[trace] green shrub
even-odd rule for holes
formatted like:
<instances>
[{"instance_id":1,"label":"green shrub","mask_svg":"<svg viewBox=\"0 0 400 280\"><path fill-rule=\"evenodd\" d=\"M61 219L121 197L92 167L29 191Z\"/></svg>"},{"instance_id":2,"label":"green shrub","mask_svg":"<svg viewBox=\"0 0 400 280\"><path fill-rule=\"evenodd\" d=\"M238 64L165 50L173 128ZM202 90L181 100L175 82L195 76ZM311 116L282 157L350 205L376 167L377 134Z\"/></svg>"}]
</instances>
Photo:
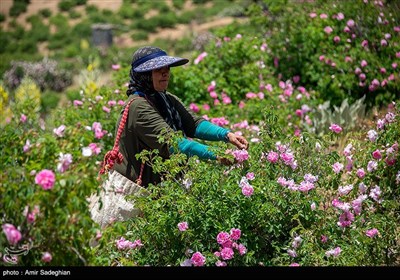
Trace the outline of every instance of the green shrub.
<instances>
[{"instance_id":1,"label":"green shrub","mask_svg":"<svg viewBox=\"0 0 400 280\"><path fill-rule=\"evenodd\" d=\"M65 92L67 99L71 102L73 102L75 100L80 100L81 96L80 95L79 90L68 90Z\"/></svg>"},{"instance_id":2,"label":"green shrub","mask_svg":"<svg viewBox=\"0 0 400 280\"><path fill-rule=\"evenodd\" d=\"M148 32L142 31L139 30L139 31L134 32L131 36L131 38L135 41L146 41L148 38Z\"/></svg>"},{"instance_id":3,"label":"green shrub","mask_svg":"<svg viewBox=\"0 0 400 280\"><path fill-rule=\"evenodd\" d=\"M67 12L71 10L75 5L74 1L72 0L61 0L58 4L58 6L59 10L63 12Z\"/></svg>"},{"instance_id":4,"label":"green shrub","mask_svg":"<svg viewBox=\"0 0 400 280\"><path fill-rule=\"evenodd\" d=\"M175 13L171 12L167 12L169 13L164 13L153 17L150 19L157 27L164 28L172 28L176 25L177 21L176 18Z\"/></svg>"},{"instance_id":5,"label":"green shrub","mask_svg":"<svg viewBox=\"0 0 400 280\"><path fill-rule=\"evenodd\" d=\"M157 27L157 22L156 22L152 20L138 20L131 24L133 25L135 29L142 30L146 32L152 33L156 31L158 26Z\"/></svg>"},{"instance_id":6,"label":"green shrub","mask_svg":"<svg viewBox=\"0 0 400 280\"><path fill-rule=\"evenodd\" d=\"M93 14L98 12L100 10L96 7L98 6L92 5L86 5L85 10L87 14Z\"/></svg>"},{"instance_id":7,"label":"green shrub","mask_svg":"<svg viewBox=\"0 0 400 280\"><path fill-rule=\"evenodd\" d=\"M173 0L172 3L173 7L178 10L182 10L183 6L184 8L185 0Z\"/></svg>"},{"instance_id":8,"label":"green shrub","mask_svg":"<svg viewBox=\"0 0 400 280\"><path fill-rule=\"evenodd\" d=\"M77 6L86 5L87 4L87 0L74 0L76 6L77 4Z\"/></svg>"},{"instance_id":9,"label":"green shrub","mask_svg":"<svg viewBox=\"0 0 400 280\"><path fill-rule=\"evenodd\" d=\"M78 13L80 12L74 10L70 10L69 13L68 12L70 18L73 19L77 19L82 17L81 13Z\"/></svg>"},{"instance_id":10,"label":"green shrub","mask_svg":"<svg viewBox=\"0 0 400 280\"><path fill-rule=\"evenodd\" d=\"M52 14L51 10L47 8L43 9L42 8L39 12L39 14L43 16L45 18L50 18Z\"/></svg>"},{"instance_id":11,"label":"green shrub","mask_svg":"<svg viewBox=\"0 0 400 280\"><path fill-rule=\"evenodd\" d=\"M32 23L31 24L31 30L26 34L25 38L28 38L24 40L32 40L38 42L40 42L47 41L50 36L50 28L42 22L41 18L37 15L35 15L28 18L28 22Z\"/></svg>"},{"instance_id":12,"label":"green shrub","mask_svg":"<svg viewBox=\"0 0 400 280\"><path fill-rule=\"evenodd\" d=\"M9 11L9 15L12 17L17 17L21 14L26 12L27 10L27 5L29 4L30 0L15 0Z\"/></svg>"},{"instance_id":13,"label":"green shrub","mask_svg":"<svg viewBox=\"0 0 400 280\"><path fill-rule=\"evenodd\" d=\"M59 93L51 91L46 91L41 94L41 112L42 114L46 114L50 113L53 109L57 108L58 105L61 97Z\"/></svg>"}]
</instances>

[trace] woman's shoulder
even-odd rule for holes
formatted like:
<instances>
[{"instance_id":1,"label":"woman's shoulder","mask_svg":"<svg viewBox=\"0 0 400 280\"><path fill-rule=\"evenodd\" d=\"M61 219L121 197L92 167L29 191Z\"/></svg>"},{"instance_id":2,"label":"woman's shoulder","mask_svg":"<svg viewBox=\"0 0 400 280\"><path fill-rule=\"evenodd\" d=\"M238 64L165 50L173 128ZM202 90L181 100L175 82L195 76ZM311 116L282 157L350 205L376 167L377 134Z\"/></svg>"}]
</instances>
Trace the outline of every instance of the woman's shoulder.
<instances>
[{"instance_id":1,"label":"woman's shoulder","mask_svg":"<svg viewBox=\"0 0 400 280\"><path fill-rule=\"evenodd\" d=\"M130 102L131 104L130 106L132 107L145 106L149 104L146 98L136 95L134 95L128 99L127 102Z\"/></svg>"},{"instance_id":2,"label":"woman's shoulder","mask_svg":"<svg viewBox=\"0 0 400 280\"><path fill-rule=\"evenodd\" d=\"M135 95L137 96L132 97L128 99L128 102L132 101L131 102L129 110L129 114L132 114L136 116L144 116L148 114L152 114L156 111L146 98L142 97Z\"/></svg>"},{"instance_id":3,"label":"woman's shoulder","mask_svg":"<svg viewBox=\"0 0 400 280\"><path fill-rule=\"evenodd\" d=\"M172 93L167 91L166 93L165 91L165 93L171 101L171 98L174 102L178 101L178 102L182 103L181 99L176 95Z\"/></svg>"}]
</instances>

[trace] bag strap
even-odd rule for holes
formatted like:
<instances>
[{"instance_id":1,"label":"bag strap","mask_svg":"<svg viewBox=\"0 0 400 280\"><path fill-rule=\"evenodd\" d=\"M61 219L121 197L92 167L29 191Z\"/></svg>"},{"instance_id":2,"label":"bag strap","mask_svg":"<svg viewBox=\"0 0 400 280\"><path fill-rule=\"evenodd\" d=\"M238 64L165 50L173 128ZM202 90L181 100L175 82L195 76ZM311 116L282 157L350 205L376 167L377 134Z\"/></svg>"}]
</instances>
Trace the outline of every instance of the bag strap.
<instances>
[{"instance_id":1,"label":"bag strap","mask_svg":"<svg viewBox=\"0 0 400 280\"><path fill-rule=\"evenodd\" d=\"M130 105L134 101L133 97L128 103L125 108L119 124L119 125L113 148L105 154L104 158L101 164L101 168L98 174L102 174L106 173L113 168L114 164L116 163L120 164L123 160L123 155L120 153L119 148L119 144L121 135L126 123ZM137 185L141 185L142 181L142 175L144 167L144 163L142 162L139 176L136 181Z\"/></svg>"}]
</instances>

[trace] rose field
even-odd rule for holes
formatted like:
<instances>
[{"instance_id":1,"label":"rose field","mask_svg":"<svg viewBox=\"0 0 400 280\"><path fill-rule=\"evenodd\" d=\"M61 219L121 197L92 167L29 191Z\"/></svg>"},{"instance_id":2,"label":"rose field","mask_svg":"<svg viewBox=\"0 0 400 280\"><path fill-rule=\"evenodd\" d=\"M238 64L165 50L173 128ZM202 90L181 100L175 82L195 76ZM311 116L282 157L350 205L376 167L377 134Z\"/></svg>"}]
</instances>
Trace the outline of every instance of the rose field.
<instances>
[{"instance_id":1,"label":"rose field","mask_svg":"<svg viewBox=\"0 0 400 280\"><path fill-rule=\"evenodd\" d=\"M400 75L400 4L396 1L264 1L263 5L251 4L246 11L247 21L212 30L212 37L205 47L182 54L191 60L187 65L171 69L170 91L179 97L193 111L213 123L244 135L250 143L248 150L235 150L233 145L221 142L208 142L218 155L235 158L235 164L228 166L178 153L163 161L156 151L144 151L137 156L164 176L162 184L148 186L149 196L131 198L144 214L123 222L112 221L104 229L92 221L88 207L88 196L99 191L107 175L99 175L101 161L114 144L115 123L124 105L132 53L108 64L107 70L113 72L109 82L102 83L101 56L93 55L80 71L77 88L64 92L62 100L54 108L42 109L49 96L44 94L45 84L52 81L62 83L56 76L36 75L47 72L31 63L7 71L0 82L1 129L0 134L0 210L0 248L1 266L236 266L400 266ZM175 145L178 134L158 139ZM52 62L43 60L42 66Z\"/></svg>"}]
</instances>

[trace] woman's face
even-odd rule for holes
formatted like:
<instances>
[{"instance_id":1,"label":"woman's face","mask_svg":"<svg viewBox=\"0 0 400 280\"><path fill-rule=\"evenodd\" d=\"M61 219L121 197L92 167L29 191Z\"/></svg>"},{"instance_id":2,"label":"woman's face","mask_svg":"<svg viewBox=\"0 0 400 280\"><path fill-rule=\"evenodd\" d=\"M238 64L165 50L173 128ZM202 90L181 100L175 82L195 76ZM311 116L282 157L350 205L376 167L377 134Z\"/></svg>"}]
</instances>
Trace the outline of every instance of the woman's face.
<instances>
[{"instance_id":1,"label":"woman's face","mask_svg":"<svg viewBox=\"0 0 400 280\"><path fill-rule=\"evenodd\" d=\"M163 91L167 89L169 81L170 75L170 68L167 66L159 69L152 70L152 74L153 86L156 91Z\"/></svg>"}]
</instances>

